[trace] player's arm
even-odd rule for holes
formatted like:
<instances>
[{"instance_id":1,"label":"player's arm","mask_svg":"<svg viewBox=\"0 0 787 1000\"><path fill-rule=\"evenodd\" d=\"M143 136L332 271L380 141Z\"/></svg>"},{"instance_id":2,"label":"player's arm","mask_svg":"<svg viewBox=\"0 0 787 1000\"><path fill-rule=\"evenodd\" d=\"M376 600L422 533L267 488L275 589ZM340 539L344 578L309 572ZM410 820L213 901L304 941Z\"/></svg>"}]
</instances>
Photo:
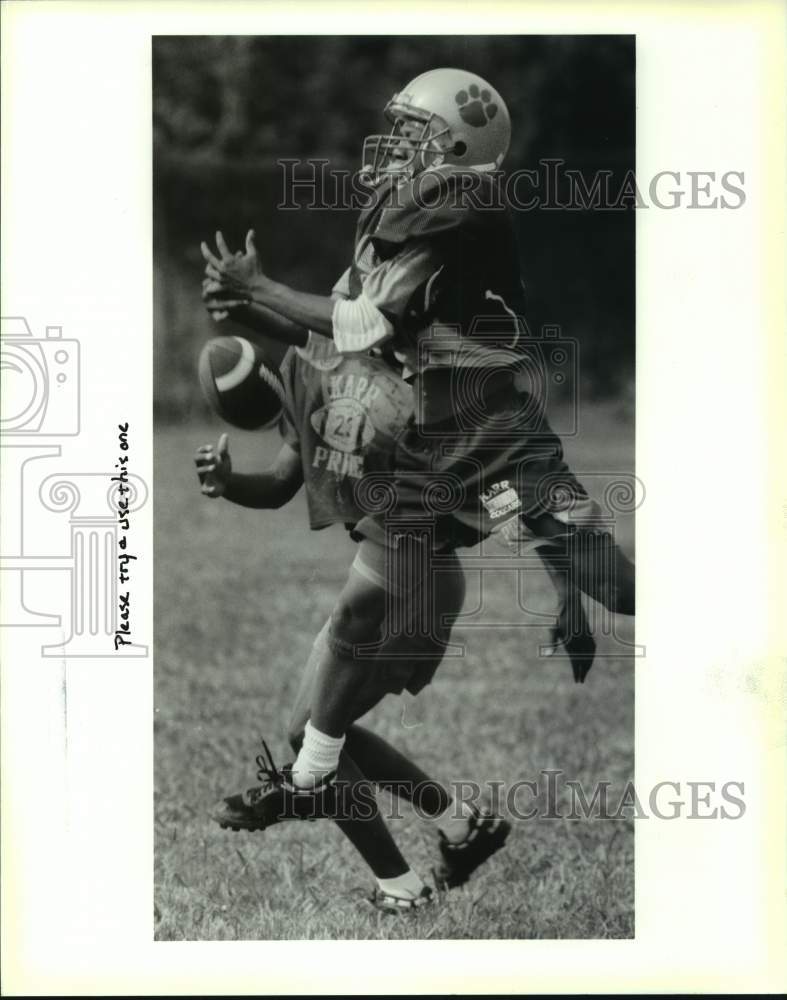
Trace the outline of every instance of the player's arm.
<instances>
[{"instance_id":1,"label":"player's arm","mask_svg":"<svg viewBox=\"0 0 787 1000\"><path fill-rule=\"evenodd\" d=\"M264 311L258 314L261 318L271 312L283 318L286 322L269 332L287 344L303 347L307 340L303 335L304 328L331 338L333 334L332 316L334 304L333 297L299 292L273 280L263 273L254 241L254 233L252 229L246 235L246 253L232 254L221 232L216 232L216 244L219 256L214 255L204 241L201 245L201 251L206 263L206 275L217 283L216 303L229 302L233 307L248 305L261 307Z\"/></svg>"},{"instance_id":2,"label":"player's arm","mask_svg":"<svg viewBox=\"0 0 787 1000\"><path fill-rule=\"evenodd\" d=\"M300 292L273 280L263 273L254 243L253 231L247 235L245 256L231 255L221 234L215 234L221 258L216 257L203 242L201 249L207 263L206 274L218 283L225 297L237 296L243 301L251 301L283 316L291 322L333 339L340 353L360 353L382 344L393 337L407 305L418 288L424 286L440 269L441 261L428 241L420 240L406 246L367 277L362 294L352 300Z\"/></svg>"},{"instance_id":3,"label":"player's arm","mask_svg":"<svg viewBox=\"0 0 787 1000\"><path fill-rule=\"evenodd\" d=\"M259 473L239 473L233 471L228 442L228 434L221 434L217 447L211 444L201 446L194 456L203 495L213 498L223 496L227 500L245 507L256 509L277 509L294 497L303 483L303 476L300 455L287 443L283 444L275 460L267 470Z\"/></svg>"},{"instance_id":4,"label":"player's arm","mask_svg":"<svg viewBox=\"0 0 787 1000\"><path fill-rule=\"evenodd\" d=\"M251 332L271 337L276 340L297 346L303 346L307 343L309 330L265 306L255 302L230 299L223 296L221 285L214 278L205 278L202 285L202 298L206 308L215 320L220 321L228 317L243 326Z\"/></svg>"}]
</instances>

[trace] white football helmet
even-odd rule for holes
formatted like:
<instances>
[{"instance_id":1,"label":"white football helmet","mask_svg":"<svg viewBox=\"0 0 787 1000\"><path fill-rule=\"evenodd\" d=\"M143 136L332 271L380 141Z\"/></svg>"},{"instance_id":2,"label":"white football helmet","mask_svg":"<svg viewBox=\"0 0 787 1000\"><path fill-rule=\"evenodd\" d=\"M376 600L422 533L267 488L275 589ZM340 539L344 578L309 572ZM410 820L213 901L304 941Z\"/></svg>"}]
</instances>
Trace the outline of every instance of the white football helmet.
<instances>
[{"instance_id":1,"label":"white football helmet","mask_svg":"<svg viewBox=\"0 0 787 1000\"><path fill-rule=\"evenodd\" d=\"M423 73L392 97L384 109L384 114L392 124L391 133L366 137L363 150L363 172L376 182L391 174L411 177L423 170L450 164L482 171L494 170L500 166L508 150L511 133L510 117L503 98L490 84L472 72L446 68Z\"/></svg>"}]
</instances>

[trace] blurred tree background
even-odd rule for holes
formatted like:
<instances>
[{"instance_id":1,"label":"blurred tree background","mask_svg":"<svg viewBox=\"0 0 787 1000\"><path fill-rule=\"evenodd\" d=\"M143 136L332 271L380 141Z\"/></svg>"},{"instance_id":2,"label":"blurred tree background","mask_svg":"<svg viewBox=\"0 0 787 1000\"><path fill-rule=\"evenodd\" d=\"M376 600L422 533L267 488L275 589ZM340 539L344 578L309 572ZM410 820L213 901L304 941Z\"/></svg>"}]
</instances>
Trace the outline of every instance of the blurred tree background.
<instances>
[{"instance_id":1,"label":"blurred tree background","mask_svg":"<svg viewBox=\"0 0 787 1000\"><path fill-rule=\"evenodd\" d=\"M512 117L513 139L505 169L537 169L540 159L560 159L590 182L596 170L611 171L610 190L616 192L635 165L635 57L633 36L274 36L158 36L153 41L155 405L158 420L188 420L205 411L196 376L196 357L208 337L241 331L228 322L216 326L205 313L199 296L203 267L198 245L221 227L234 249L250 226L256 229L258 246L269 274L300 289L326 293L350 260L355 212L323 209L276 210L285 193L281 159L328 159L332 169L358 170L364 136L386 130L381 110L392 94L418 73L442 66L468 68L488 79L503 94ZM515 213L528 303L527 319L533 333L544 323L557 325L580 344L582 390L588 396L633 399L635 339L635 263L634 210L556 210L541 207Z\"/></svg>"}]
</instances>

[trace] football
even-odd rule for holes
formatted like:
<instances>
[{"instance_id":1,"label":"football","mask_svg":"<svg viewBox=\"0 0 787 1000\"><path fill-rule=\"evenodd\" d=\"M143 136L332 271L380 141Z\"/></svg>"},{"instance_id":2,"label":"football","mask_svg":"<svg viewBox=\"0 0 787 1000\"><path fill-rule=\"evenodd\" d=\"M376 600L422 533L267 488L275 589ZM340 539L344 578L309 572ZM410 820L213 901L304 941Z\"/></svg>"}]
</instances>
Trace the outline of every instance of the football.
<instances>
[{"instance_id":1,"label":"football","mask_svg":"<svg viewBox=\"0 0 787 1000\"><path fill-rule=\"evenodd\" d=\"M213 410L226 422L239 429L254 430L273 424L281 415L284 399L284 390L277 366L259 346L244 338L235 336L224 336L209 340L202 349L198 365L199 379L204 396Z\"/></svg>"}]
</instances>

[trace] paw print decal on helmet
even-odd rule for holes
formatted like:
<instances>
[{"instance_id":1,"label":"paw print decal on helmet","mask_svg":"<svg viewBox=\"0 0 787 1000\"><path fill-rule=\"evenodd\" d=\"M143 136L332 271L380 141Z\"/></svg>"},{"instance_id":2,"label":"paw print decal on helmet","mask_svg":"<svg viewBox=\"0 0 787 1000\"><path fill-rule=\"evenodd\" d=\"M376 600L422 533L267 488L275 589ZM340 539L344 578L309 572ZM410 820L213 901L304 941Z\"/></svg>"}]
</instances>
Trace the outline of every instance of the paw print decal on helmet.
<instances>
[{"instance_id":1,"label":"paw print decal on helmet","mask_svg":"<svg viewBox=\"0 0 787 1000\"><path fill-rule=\"evenodd\" d=\"M499 169L508 151L511 137L511 120L504 98L492 85L467 68L459 69L447 67L426 71L407 83L384 107L384 116L394 129L366 137L362 155L363 170L373 184L392 174L411 178L420 171L445 165L490 172ZM409 164L402 156L404 144L395 127L400 120L421 124L421 131L414 127L407 143L412 154Z\"/></svg>"},{"instance_id":2,"label":"paw print decal on helmet","mask_svg":"<svg viewBox=\"0 0 787 1000\"><path fill-rule=\"evenodd\" d=\"M462 89L456 93L455 98L461 119L466 123L474 127L483 127L496 116L498 109L497 104L491 101L492 96L489 90L479 88L476 84L472 84L466 90Z\"/></svg>"}]
</instances>

